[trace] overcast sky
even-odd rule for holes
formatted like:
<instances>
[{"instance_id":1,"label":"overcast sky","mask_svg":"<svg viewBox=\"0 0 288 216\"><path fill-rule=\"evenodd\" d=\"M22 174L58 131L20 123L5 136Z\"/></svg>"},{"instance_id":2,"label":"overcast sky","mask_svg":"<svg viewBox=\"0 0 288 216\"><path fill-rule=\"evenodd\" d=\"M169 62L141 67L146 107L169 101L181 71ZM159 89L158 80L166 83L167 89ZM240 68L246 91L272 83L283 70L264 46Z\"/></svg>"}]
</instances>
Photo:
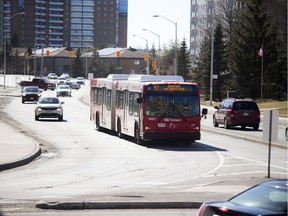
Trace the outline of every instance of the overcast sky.
<instances>
[{"instance_id":1,"label":"overcast sky","mask_svg":"<svg viewBox=\"0 0 288 216\"><path fill-rule=\"evenodd\" d=\"M190 14L190 0L129 0L128 3L128 42L127 46L139 49L146 49L146 43L144 39L148 40L149 49L151 49L153 43L155 44L155 48L158 49L158 43L159 37L148 31L144 31L141 29L147 29L151 31L160 36L160 40L161 48L162 49L164 44L169 45L171 41L175 42L175 25L167 20L161 17L156 18L152 15L161 15L167 18L173 22L177 22L177 35L179 44L185 37L189 48L189 36ZM141 37L132 36L137 35ZM140 37L145 38L141 39Z\"/></svg>"}]
</instances>

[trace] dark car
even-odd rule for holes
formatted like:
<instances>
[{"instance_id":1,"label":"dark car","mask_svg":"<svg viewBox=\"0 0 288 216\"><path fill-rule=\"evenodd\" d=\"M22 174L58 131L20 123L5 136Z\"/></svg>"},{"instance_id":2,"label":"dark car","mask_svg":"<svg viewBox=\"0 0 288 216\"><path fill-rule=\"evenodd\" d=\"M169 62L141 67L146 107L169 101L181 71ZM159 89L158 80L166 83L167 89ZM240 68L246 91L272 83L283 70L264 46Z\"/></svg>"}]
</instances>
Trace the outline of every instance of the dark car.
<instances>
[{"instance_id":1,"label":"dark car","mask_svg":"<svg viewBox=\"0 0 288 216\"><path fill-rule=\"evenodd\" d=\"M254 131L259 129L260 119L260 112L257 103L251 99L238 99L230 98L222 101L220 105L214 107L216 110L213 116L213 123L214 127L218 127L219 124L223 124L226 129L227 129L233 126L241 126L243 130L247 127L253 127Z\"/></svg>"},{"instance_id":2,"label":"dark car","mask_svg":"<svg viewBox=\"0 0 288 216\"><path fill-rule=\"evenodd\" d=\"M36 86L28 86L24 87L21 91L22 93L22 103L25 103L27 101L38 101L39 97L41 97L41 93L42 91Z\"/></svg>"},{"instance_id":3,"label":"dark car","mask_svg":"<svg viewBox=\"0 0 288 216\"><path fill-rule=\"evenodd\" d=\"M288 195L287 190L288 180L272 180L257 185L235 196L227 201L221 202L215 202L203 203L198 211L197 216L215 216L213 215L222 216L277 216L287 216L287 199Z\"/></svg>"}]
</instances>

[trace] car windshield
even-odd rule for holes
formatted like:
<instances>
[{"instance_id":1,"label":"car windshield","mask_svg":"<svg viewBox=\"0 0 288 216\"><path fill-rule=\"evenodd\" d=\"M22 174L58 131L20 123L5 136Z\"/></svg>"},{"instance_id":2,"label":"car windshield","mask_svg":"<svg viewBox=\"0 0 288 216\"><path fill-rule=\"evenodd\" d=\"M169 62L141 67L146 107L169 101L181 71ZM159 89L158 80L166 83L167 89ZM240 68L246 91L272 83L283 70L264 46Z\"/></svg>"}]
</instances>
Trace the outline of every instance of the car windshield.
<instances>
[{"instance_id":1,"label":"car windshield","mask_svg":"<svg viewBox=\"0 0 288 216\"><path fill-rule=\"evenodd\" d=\"M28 93L38 93L39 92L39 88L35 87L31 87L27 88L24 88L23 92Z\"/></svg>"},{"instance_id":2,"label":"car windshield","mask_svg":"<svg viewBox=\"0 0 288 216\"><path fill-rule=\"evenodd\" d=\"M59 87L57 88L62 89L70 89L70 87L66 85L59 85Z\"/></svg>"},{"instance_id":3,"label":"car windshield","mask_svg":"<svg viewBox=\"0 0 288 216\"><path fill-rule=\"evenodd\" d=\"M287 190L283 188L280 188L263 185L259 185L235 197L230 200L229 201L237 205L245 206L249 206L257 208L266 209L272 211L279 212L283 212L287 211Z\"/></svg>"},{"instance_id":4,"label":"car windshield","mask_svg":"<svg viewBox=\"0 0 288 216\"><path fill-rule=\"evenodd\" d=\"M58 98L54 97L41 97L43 98L39 98L38 103L43 104L59 104L60 102Z\"/></svg>"},{"instance_id":5,"label":"car windshield","mask_svg":"<svg viewBox=\"0 0 288 216\"><path fill-rule=\"evenodd\" d=\"M182 117L195 116L199 115L199 99L198 95L187 94L179 95L172 95L159 94L155 95L147 95L145 99L145 105L146 103L145 111L145 115L159 117L163 118L166 117Z\"/></svg>"}]
</instances>

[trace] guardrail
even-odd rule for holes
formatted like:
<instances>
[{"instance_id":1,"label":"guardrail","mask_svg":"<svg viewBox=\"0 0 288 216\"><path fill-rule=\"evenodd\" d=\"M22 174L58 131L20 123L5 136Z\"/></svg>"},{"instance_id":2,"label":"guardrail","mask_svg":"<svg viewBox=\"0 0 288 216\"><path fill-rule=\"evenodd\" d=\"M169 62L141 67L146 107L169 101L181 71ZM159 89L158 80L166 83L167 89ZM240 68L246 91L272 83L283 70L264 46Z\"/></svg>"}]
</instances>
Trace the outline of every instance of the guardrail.
<instances>
[{"instance_id":1,"label":"guardrail","mask_svg":"<svg viewBox=\"0 0 288 216\"><path fill-rule=\"evenodd\" d=\"M21 87L17 84L21 82L20 81L24 80L28 81L33 79L34 76L30 75L5 75L5 86L8 87ZM4 86L4 75L2 74L0 74L0 86Z\"/></svg>"}]
</instances>

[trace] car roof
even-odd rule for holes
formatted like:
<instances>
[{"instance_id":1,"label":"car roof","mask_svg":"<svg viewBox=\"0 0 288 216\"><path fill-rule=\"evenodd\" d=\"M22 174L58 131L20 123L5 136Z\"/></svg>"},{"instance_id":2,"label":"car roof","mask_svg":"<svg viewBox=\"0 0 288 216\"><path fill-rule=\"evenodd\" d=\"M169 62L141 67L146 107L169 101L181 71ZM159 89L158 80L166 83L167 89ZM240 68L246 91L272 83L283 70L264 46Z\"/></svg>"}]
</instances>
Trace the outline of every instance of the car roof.
<instances>
[{"instance_id":1,"label":"car roof","mask_svg":"<svg viewBox=\"0 0 288 216\"><path fill-rule=\"evenodd\" d=\"M238 101L251 102L255 102L253 99L249 98L237 99L239 98L235 99L237 98L228 98L223 101L225 101L230 100L228 101L233 101L237 102Z\"/></svg>"},{"instance_id":2,"label":"car roof","mask_svg":"<svg viewBox=\"0 0 288 216\"><path fill-rule=\"evenodd\" d=\"M273 187L285 189L288 189L288 180L283 179L281 180L273 180L262 183L260 185Z\"/></svg>"}]
</instances>

